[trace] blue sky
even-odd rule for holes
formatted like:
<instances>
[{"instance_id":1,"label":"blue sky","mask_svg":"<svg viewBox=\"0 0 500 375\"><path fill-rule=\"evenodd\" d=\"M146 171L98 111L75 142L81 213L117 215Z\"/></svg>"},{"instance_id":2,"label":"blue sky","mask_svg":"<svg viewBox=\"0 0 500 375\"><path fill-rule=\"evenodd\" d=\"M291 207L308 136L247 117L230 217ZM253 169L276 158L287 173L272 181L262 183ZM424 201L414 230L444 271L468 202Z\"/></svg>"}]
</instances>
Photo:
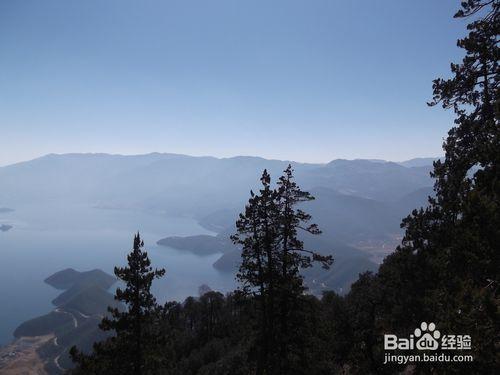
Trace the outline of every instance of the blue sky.
<instances>
[{"instance_id":1,"label":"blue sky","mask_svg":"<svg viewBox=\"0 0 500 375\"><path fill-rule=\"evenodd\" d=\"M0 166L50 153L78 152L145 153L154 151L219 156L250 155L310 162L326 162L335 158L376 158L402 160L414 157L440 155L442 141L452 124L453 114L440 108L427 108L426 103L431 97L432 78L449 75L449 62L459 60L461 53L455 41L465 33L465 22L451 18L460 2L449 0L388 0L384 1L288 0L166 1L97 0L23 1L0 1Z\"/></svg>"}]
</instances>

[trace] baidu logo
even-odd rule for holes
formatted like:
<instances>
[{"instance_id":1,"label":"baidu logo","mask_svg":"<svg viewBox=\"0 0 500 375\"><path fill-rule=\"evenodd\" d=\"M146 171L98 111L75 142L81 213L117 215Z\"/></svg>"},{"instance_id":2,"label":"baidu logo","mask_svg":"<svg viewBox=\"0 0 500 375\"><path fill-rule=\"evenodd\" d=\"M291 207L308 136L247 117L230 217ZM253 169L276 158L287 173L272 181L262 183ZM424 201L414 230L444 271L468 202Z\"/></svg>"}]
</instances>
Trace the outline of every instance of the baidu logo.
<instances>
[{"instance_id":1,"label":"baidu logo","mask_svg":"<svg viewBox=\"0 0 500 375\"><path fill-rule=\"evenodd\" d=\"M413 334L410 334L409 338L401 338L393 334L384 334L384 349L387 350L415 350L414 349L422 351L429 350L471 350L471 337L468 335L442 335L440 331L436 329L435 323L422 322L419 327L414 330Z\"/></svg>"}]
</instances>

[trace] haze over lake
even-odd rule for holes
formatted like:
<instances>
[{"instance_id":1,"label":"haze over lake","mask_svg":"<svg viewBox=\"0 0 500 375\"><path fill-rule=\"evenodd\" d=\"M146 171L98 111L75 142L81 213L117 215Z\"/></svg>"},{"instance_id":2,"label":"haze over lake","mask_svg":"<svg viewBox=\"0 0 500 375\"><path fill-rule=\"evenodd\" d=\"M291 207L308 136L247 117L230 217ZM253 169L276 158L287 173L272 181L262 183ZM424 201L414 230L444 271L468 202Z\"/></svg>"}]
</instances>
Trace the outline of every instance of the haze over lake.
<instances>
[{"instance_id":1,"label":"haze over lake","mask_svg":"<svg viewBox=\"0 0 500 375\"><path fill-rule=\"evenodd\" d=\"M82 271L98 268L112 274L114 265L123 265L126 261L126 255L130 250L134 232L140 230L154 267L166 267L166 277L155 283L153 289L160 302L167 300L180 300L189 295L197 295L199 286L204 283L217 290L227 291L234 287L233 274L221 273L211 266L221 254L200 256L157 245L156 241L165 236L174 235L185 236L199 234L212 234L189 217L171 217L137 211L98 209L83 205L62 205L55 203L16 207L15 211L1 214L0 223L5 222L14 225L10 231L0 233L0 248L2 260L0 266L0 344L7 344L12 338L12 332L23 321L48 312L54 308L50 301L61 292L44 283L44 279L53 273L69 267Z\"/></svg>"}]
</instances>

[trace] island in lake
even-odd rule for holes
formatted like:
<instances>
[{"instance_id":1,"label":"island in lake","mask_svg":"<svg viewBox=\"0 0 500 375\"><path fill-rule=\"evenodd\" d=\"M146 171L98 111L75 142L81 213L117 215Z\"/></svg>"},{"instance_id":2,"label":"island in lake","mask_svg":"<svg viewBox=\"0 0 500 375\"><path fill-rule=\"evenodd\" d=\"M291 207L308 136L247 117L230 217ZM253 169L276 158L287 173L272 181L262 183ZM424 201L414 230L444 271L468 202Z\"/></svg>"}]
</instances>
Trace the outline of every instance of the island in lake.
<instances>
[{"instance_id":1,"label":"island in lake","mask_svg":"<svg viewBox=\"0 0 500 375\"><path fill-rule=\"evenodd\" d=\"M160 239L157 243L158 245L171 247L180 250L188 251L197 255L209 255L219 253L225 253L234 250L234 246L230 240L222 236L202 235L196 235L187 237L173 236Z\"/></svg>"},{"instance_id":2,"label":"island in lake","mask_svg":"<svg viewBox=\"0 0 500 375\"><path fill-rule=\"evenodd\" d=\"M13 226L12 225L2 224L0 226L0 231L5 232L13 228Z\"/></svg>"},{"instance_id":3,"label":"island in lake","mask_svg":"<svg viewBox=\"0 0 500 375\"><path fill-rule=\"evenodd\" d=\"M39 374L62 374L74 366L68 354L69 350L74 344L85 352L91 352L93 342L104 340L110 334L100 330L98 326L104 316L108 314L107 310L108 306L120 308L124 308L122 304L114 300L113 296L108 290L116 283L116 278L98 269L82 272L69 268L56 273L45 279L46 283L63 292L52 301L56 308L47 314L27 321L18 326L14 332L15 342L0 349L0 373L11 374L18 374L31 369L37 369Z\"/></svg>"}]
</instances>

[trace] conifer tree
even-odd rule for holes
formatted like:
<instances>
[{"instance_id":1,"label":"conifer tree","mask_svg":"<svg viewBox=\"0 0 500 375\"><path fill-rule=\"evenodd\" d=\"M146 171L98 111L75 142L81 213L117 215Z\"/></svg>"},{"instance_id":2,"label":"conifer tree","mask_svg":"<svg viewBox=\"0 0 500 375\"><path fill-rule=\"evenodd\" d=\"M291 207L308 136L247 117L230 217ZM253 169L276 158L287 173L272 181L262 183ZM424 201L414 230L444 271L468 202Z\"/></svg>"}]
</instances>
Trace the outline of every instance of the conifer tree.
<instances>
[{"instance_id":1,"label":"conifer tree","mask_svg":"<svg viewBox=\"0 0 500 375\"><path fill-rule=\"evenodd\" d=\"M266 373L266 369L274 366L276 361L272 359L272 350L275 346L275 318L276 280L279 275L278 258L276 252L277 226L277 209L275 200L276 192L270 187L271 177L265 169L260 180L262 185L258 196L251 191L251 196L245 208L245 212L240 215L236 225L238 233L232 236L233 242L242 245L242 261L236 278L241 282L243 294L252 295L255 299L258 311L258 333L254 349L257 360L257 374Z\"/></svg>"},{"instance_id":2,"label":"conifer tree","mask_svg":"<svg viewBox=\"0 0 500 375\"><path fill-rule=\"evenodd\" d=\"M500 156L499 93L500 71L499 66L500 0L467 0L454 17L471 19L466 37L456 43L466 53L461 63L450 65L453 76L449 79L436 79L433 84L434 94L431 106L440 104L445 108L452 108L456 115L455 124L444 143L445 159L434 163L435 198L430 198L428 208L415 211L402 222L406 231L402 246L381 266L380 273L386 297L392 299L384 305L394 307L389 316L394 325L410 324L406 311L410 312L414 321L428 319L436 322L444 331L465 333L472 336L474 364L465 365L476 371L490 371L495 362L498 339L498 326L500 267L498 245L500 238ZM396 306L406 306L402 310Z\"/></svg>"},{"instance_id":3,"label":"conifer tree","mask_svg":"<svg viewBox=\"0 0 500 375\"><path fill-rule=\"evenodd\" d=\"M115 267L114 272L118 279L125 283L125 289L117 288L115 295L115 299L121 302L126 306L125 310L117 308L108 308L112 317L104 317L100 325L101 330L109 331L114 334L108 341L94 345L94 353L90 356L86 356L80 353L73 347L71 351L71 356L79 365L81 370L87 373L99 373L103 372L111 374L132 374L137 375L154 373L155 364L152 358L155 353L154 346L157 340L158 332L155 332L153 321L157 312L158 307L155 298L150 291L153 279L163 277L165 269L153 269L147 253L143 248L144 244L140 237L139 233L134 236L133 249L127 257L128 265L124 267Z\"/></svg>"},{"instance_id":4,"label":"conifer tree","mask_svg":"<svg viewBox=\"0 0 500 375\"><path fill-rule=\"evenodd\" d=\"M231 237L235 243L242 245L242 261L237 277L242 285L242 291L254 297L258 307L257 312L259 325L255 346L257 361L256 374L280 374L288 372L291 361L290 354L293 347L295 357L300 357L301 313L300 299L306 289L299 269L310 267L313 261L320 261L324 267L329 267L333 261L330 255L325 257L304 248L303 242L298 239L298 230L302 229L311 234L320 234L316 224L306 225L311 216L295 206L301 203L314 199L309 193L301 191L293 180L292 169L290 165L280 179L276 189L272 189L270 176L265 169L261 178L262 188L257 195L252 192L244 213L241 214L236 224L238 233Z\"/></svg>"},{"instance_id":5,"label":"conifer tree","mask_svg":"<svg viewBox=\"0 0 500 375\"><path fill-rule=\"evenodd\" d=\"M293 366L292 358L300 358L304 338L296 327L300 326L302 307L304 301L301 297L306 289L299 269L311 268L313 261L320 262L324 268L328 269L333 262L332 256L324 256L304 248L304 242L298 238L299 229L312 235L319 235L321 232L316 224L309 224L311 216L296 206L315 199L311 194L300 189L294 180L292 168L289 164L277 183L276 196L276 205L279 212L278 219L278 257L281 268L279 278L279 339L280 359L279 364L281 373L290 373Z\"/></svg>"}]
</instances>

